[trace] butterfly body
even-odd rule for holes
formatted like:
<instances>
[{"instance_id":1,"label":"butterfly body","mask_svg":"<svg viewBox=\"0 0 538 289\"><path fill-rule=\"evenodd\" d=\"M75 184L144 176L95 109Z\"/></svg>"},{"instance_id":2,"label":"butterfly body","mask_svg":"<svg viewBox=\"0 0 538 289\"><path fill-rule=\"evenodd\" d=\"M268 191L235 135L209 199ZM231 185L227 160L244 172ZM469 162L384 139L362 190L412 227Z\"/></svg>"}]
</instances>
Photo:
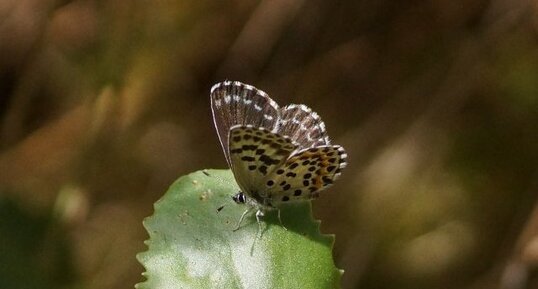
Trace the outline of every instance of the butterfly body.
<instances>
[{"instance_id":1,"label":"butterfly body","mask_svg":"<svg viewBox=\"0 0 538 289\"><path fill-rule=\"evenodd\" d=\"M280 108L266 93L251 86L238 82L225 81L214 86L211 91L211 104L216 129L227 161L242 192L233 197L236 203L244 203L257 211L256 216L258 220L267 210L276 209L283 203L310 200L318 197L320 192L331 185L339 177L342 168L346 166L346 153L340 145L331 145L323 123L318 115L306 106L293 104ZM241 218L241 222L248 209Z\"/></svg>"}]
</instances>

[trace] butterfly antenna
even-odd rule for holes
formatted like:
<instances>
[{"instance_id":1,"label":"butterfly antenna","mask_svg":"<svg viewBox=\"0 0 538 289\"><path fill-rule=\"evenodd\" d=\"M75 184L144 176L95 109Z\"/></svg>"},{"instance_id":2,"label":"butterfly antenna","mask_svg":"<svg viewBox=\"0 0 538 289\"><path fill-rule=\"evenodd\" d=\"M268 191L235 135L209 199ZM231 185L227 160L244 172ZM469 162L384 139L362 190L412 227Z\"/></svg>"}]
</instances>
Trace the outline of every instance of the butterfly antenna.
<instances>
[{"instance_id":1,"label":"butterfly antenna","mask_svg":"<svg viewBox=\"0 0 538 289\"><path fill-rule=\"evenodd\" d=\"M223 179L218 176L211 174L206 170L208 169L205 169L201 171L203 174L209 177L214 178L218 181L220 185L225 186L232 187L232 184L230 182Z\"/></svg>"},{"instance_id":2,"label":"butterfly antenna","mask_svg":"<svg viewBox=\"0 0 538 289\"><path fill-rule=\"evenodd\" d=\"M233 187L232 186L230 183L230 182L224 180L218 176L211 174L206 170L208 169L204 169L203 171L202 169L202 173L208 177L214 178L221 186ZM222 205L217 208L217 213L221 211L225 206L226 205Z\"/></svg>"}]
</instances>

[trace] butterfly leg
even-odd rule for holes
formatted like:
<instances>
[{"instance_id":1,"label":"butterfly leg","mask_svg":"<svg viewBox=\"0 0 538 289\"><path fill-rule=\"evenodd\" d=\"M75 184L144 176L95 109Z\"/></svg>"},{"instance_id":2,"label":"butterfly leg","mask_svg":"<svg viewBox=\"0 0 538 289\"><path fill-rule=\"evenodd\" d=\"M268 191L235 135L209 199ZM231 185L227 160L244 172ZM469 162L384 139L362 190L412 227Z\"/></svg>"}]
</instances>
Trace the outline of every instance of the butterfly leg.
<instances>
[{"instance_id":1,"label":"butterfly leg","mask_svg":"<svg viewBox=\"0 0 538 289\"><path fill-rule=\"evenodd\" d=\"M241 224L243 221L246 215L250 212L251 212L252 209L250 208L246 210L245 210L241 216L237 224L236 228L233 229L234 232L238 230L240 228ZM256 216L258 220L258 216L256 214Z\"/></svg>"},{"instance_id":2,"label":"butterfly leg","mask_svg":"<svg viewBox=\"0 0 538 289\"><path fill-rule=\"evenodd\" d=\"M261 237L262 231L263 231L262 227L262 223L261 218L262 217L265 215L263 211L259 209L258 209L256 213L256 218L258 225L258 235L260 239Z\"/></svg>"},{"instance_id":3,"label":"butterfly leg","mask_svg":"<svg viewBox=\"0 0 538 289\"><path fill-rule=\"evenodd\" d=\"M288 229L283 225L281 218L281 210L279 209L277 209L277 216L281 226L286 230Z\"/></svg>"}]
</instances>

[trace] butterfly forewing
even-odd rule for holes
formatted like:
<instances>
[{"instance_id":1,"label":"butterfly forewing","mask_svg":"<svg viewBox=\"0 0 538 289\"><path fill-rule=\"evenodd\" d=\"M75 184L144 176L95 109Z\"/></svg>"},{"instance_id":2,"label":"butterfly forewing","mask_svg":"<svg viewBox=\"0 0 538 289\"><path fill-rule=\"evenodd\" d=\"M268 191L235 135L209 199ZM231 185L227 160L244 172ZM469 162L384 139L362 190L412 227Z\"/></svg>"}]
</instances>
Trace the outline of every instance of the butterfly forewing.
<instances>
[{"instance_id":1,"label":"butterfly forewing","mask_svg":"<svg viewBox=\"0 0 538 289\"><path fill-rule=\"evenodd\" d=\"M306 148L324 145L328 145L330 143L326 131L325 126L320 117L307 106L302 105L291 104L280 109L280 117L277 124L277 131L279 134L287 136L298 143L301 149Z\"/></svg>"},{"instance_id":2,"label":"butterfly forewing","mask_svg":"<svg viewBox=\"0 0 538 289\"><path fill-rule=\"evenodd\" d=\"M211 104L214 121L218 136L225 154L227 162L231 165L228 147L228 137L231 128L236 125L251 125L255 127L261 127L270 131L275 128L278 117L278 106L273 100L268 97L266 93L251 86L235 81L226 81L215 85L211 90Z\"/></svg>"},{"instance_id":3,"label":"butterfly forewing","mask_svg":"<svg viewBox=\"0 0 538 289\"><path fill-rule=\"evenodd\" d=\"M344 150L341 146L335 145L321 146L302 150L289 157L283 165L275 170L267 178L265 182L267 193L271 199L271 204L278 206L278 203L297 200L304 200L316 198L321 190L328 188L339 176L341 169L346 166L346 155Z\"/></svg>"},{"instance_id":4,"label":"butterfly forewing","mask_svg":"<svg viewBox=\"0 0 538 289\"><path fill-rule=\"evenodd\" d=\"M246 126L238 125L231 128L229 136L229 150L231 162L231 168L238 183L243 192L259 201L267 197L266 182L267 176L272 174L273 171L283 166L290 155L297 147L289 138L278 135L264 128L259 128L248 125Z\"/></svg>"}]
</instances>

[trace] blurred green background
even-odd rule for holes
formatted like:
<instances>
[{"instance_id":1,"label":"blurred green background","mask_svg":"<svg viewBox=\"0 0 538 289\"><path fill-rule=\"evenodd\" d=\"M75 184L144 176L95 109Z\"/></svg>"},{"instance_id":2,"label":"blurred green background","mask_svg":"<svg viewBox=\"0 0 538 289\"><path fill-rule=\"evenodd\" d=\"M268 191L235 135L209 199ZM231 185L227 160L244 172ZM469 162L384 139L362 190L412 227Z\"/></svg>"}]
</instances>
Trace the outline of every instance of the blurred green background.
<instances>
[{"instance_id":1,"label":"blurred green background","mask_svg":"<svg viewBox=\"0 0 538 289\"><path fill-rule=\"evenodd\" d=\"M507 289L538 288L538 4L534 1L517 0L357 1L289 0L181 1L75 0L0 0L0 288L130 288L143 279L135 254L147 248L143 243L147 236L140 222L153 211L152 205L177 177L199 169L227 167L213 127L209 103L209 89L214 83L227 79L244 81L269 93L279 104L306 103L321 115L334 142L347 148L350 162L341 179L314 203L316 217L322 220L322 232L337 234L334 253L337 265L345 270L342 288L502 288Z\"/></svg>"}]
</instances>

